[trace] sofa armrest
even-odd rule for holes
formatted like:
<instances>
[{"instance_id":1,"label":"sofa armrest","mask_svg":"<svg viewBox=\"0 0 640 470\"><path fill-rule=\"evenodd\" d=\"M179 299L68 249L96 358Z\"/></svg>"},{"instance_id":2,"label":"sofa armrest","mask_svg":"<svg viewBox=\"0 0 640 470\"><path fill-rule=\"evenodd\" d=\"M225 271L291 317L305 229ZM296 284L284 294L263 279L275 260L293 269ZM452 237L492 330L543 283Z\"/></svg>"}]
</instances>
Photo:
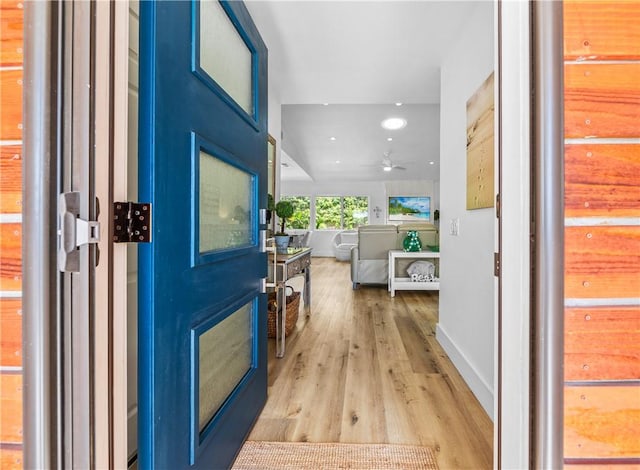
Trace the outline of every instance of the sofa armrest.
<instances>
[{"instance_id":1,"label":"sofa armrest","mask_svg":"<svg viewBox=\"0 0 640 470\"><path fill-rule=\"evenodd\" d=\"M358 266L359 252L359 248L356 244L356 246L352 247L350 254L351 270L351 279L354 286L358 283Z\"/></svg>"}]
</instances>

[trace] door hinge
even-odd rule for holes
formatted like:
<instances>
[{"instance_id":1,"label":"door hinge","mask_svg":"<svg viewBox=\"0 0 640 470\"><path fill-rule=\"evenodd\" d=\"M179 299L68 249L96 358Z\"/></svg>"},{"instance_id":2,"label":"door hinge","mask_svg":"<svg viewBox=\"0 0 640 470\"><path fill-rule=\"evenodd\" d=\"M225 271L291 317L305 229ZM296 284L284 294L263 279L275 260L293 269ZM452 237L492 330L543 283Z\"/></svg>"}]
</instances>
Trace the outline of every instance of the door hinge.
<instances>
[{"instance_id":1,"label":"door hinge","mask_svg":"<svg viewBox=\"0 0 640 470\"><path fill-rule=\"evenodd\" d=\"M496 218L500 219L501 214L500 197L500 193L496 194L496 202L495 206L496 214Z\"/></svg>"},{"instance_id":2,"label":"door hinge","mask_svg":"<svg viewBox=\"0 0 640 470\"><path fill-rule=\"evenodd\" d=\"M494 253L494 276L499 277L500 275L500 253Z\"/></svg>"},{"instance_id":3,"label":"door hinge","mask_svg":"<svg viewBox=\"0 0 640 470\"><path fill-rule=\"evenodd\" d=\"M112 240L116 243L126 243L130 242L139 243L147 243L151 242L151 203L120 202L113 202L113 229Z\"/></svg>"},{"instance_id":4,"label":"door hinge","mask_svg":"<svg viewBox=\"0 0 640 470\"><path fill-rule=\"evenodd\" d=\"M80 272L80 253L79 248L84 245L91 244L97 244L100 240L100 225L98 221L91 221L80 219L80 192L67 192L59 194L58 201L58 214L59 218L58 235L58 267L61 272Z\"/></svg>"}]
</instances>

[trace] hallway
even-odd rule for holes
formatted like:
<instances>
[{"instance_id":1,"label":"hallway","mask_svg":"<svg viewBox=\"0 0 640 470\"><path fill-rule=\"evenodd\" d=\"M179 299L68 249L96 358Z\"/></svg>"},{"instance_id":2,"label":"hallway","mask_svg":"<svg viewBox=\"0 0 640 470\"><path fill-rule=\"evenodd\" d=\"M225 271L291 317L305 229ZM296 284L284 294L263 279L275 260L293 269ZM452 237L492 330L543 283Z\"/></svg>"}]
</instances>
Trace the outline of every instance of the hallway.
<instances>
[{"instance_id":1,"label":"hallway","mask_svg":"<svg viewBox=\"0 0 640 470\"><path fill-rule=\"evenodd\" d=\"M269 399L249 438L253 440L408 444L430 446L435 450L440 468L492 468L493 424L435 339L435 327L438 320L438 293L402 291L392 300L385 288L362 286L353 292L349 276L349 265L329 258L314 258L312 265L312 314L307 320L301 308L297 329L288 339L284 359L275 359L273 339L269 343Z\"/></svg>"}]
</instances>

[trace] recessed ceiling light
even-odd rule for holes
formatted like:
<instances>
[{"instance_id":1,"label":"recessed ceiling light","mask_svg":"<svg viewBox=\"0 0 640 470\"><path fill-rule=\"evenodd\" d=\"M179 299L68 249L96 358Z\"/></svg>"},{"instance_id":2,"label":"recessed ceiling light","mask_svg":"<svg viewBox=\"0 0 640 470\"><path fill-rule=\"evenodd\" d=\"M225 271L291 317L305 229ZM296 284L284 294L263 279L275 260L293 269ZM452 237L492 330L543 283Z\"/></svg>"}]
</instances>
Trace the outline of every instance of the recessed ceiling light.
<instances>
[{"instance_id":1,"label":"recessed ceiling light","mask_svg":"<svg viewBox=\"0 0 640 470\"><path fill-rule=\"evenodd\" d=\"M392 167L390 166L384 166L383 169L385 172L390 172L392 169Z\"/></svg>"},{"instance_id":2,"label":"recessed ceiling light","mask_svg":"<svg viewBox=\"0 0 640 470\"><path fill-rule=\"evenodd\" d=\"M401 107L403 103L399 102L396 102L395 105L399 107L400 105Z\"/></svg>"},{"instance_id":3,"label":"recessed ceiling light","mask_svg":"<svg viewBox=\"0 0 640 470\"><path fill-rule=\"evenodd\" d=\"M434 165L436 163L434 161L430 161L429 163L430 165Z\"/></svg>"},{"instance_id":4,"label":"recessed ceiling light","mask_svg":"<svg viewBox=\"0 0 640 470\"><path fill-rule=\"evenodd\" d=\"M323 106L327 106L330 104L328 103L323 103Z\"/></svg>"},{"instance_id":5,"label":"recessed ceiling light","mask_svg":"<svg viewBox=\"0 0 640 470\"><path fill-rule=\"evenodd\" d=\"M340 160L336 160L335 162L336 164L340 164L342 162Z\"/></svg>"},{"instance_id":6,"label":"recessed ceiling light","mask_svg":"<svg viewBox=\"0 0 640 470\"><path fill-rule=\"evenodd\" d=\"M334 136L330 137L331 142L332 141L336 141L336 137L332 137Z\"/></svg>"},{"instance_id":7,"label":"recessed ceiling light","mask_svg":"<svg viewBox=\"0 0 640 470\"><path fill-rule=\"evenodd\" d=\"M392 137L388 137L387 140L387 141L391 141L394 139Z\"/></svg>"},{"instance_id":8,"label":"recessed ceiling light","mask_svg":"<svg viewBox=\"0 0 640 470\"><path fill-rule=\"evenodd\" d=\"M404 128L407 124L407 122L405 119L401 118L393 117L395 118L389 118L384 120L381 124L383 128L390 130L396 130Z\"/></svg>"}]
</instances>

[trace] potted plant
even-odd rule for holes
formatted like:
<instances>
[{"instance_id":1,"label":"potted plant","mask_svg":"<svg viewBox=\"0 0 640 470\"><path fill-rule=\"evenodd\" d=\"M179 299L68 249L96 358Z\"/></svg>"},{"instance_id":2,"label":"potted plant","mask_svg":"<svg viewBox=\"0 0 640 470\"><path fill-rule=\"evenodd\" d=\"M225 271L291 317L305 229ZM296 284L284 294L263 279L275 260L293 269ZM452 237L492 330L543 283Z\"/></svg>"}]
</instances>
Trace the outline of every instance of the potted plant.
<instances>
[{"instance_id":1,"label":"potted plant","mask_svg":"<svg viewBox=\"0 0 640 470\"><path fill-rule=\"evenodd\" d=\"M289 242L289 236L285 231L287 219L293 215L295 210L294 206L291 201L281 200L275 206L276 215L277 215L280 221L280 230L275 236L276 249L278 253L287 253L287 250Z\"/></svg>"}]
</instances>

